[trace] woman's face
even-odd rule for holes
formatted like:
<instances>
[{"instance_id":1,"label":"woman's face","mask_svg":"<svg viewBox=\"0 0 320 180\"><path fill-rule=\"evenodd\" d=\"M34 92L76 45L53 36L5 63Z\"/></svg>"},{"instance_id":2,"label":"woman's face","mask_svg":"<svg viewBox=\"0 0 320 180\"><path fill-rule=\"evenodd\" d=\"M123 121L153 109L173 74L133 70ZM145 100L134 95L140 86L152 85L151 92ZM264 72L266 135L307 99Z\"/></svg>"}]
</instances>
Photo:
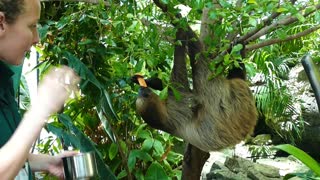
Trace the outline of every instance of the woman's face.
<instances>
[{"instance_id":1,"label":"woman's face","mask_svg":"<svg viewBox=\"0 0 320 180\"><path fill-rule=\"evenodd\" d=\"M24 9L22 12L13 23L9 24L6 21L4 14L0 11L0 60L2 60L9 64L14 65L19 65L22 63L26 53L30 50L31 46L39 42L39 37L37 29L37 24L40 17L40 11L41 9L39 0L24 0Z\"/></svg>"}]
</instances>

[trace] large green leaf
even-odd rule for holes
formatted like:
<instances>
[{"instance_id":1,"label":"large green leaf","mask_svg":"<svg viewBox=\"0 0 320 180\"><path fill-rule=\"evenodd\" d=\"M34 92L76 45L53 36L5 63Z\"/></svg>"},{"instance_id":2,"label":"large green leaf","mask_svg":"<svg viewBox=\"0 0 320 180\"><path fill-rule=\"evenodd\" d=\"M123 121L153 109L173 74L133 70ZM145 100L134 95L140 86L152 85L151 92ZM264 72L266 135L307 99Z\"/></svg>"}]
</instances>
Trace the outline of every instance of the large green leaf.
<instances>
[{"instance_id":1,"label":"large green leaf","mask_svg":"<svg viewBox=\"0 0 320 180\"><path fill-rule=\"evenodd\" d=\"M66 51L65 53L64 51L64 56L67 58L69 66L71 67L78 73L82 80L89 81L93 83L100 91L100 101L97 107L98 114L101 121L104 126L104 128L106 132L112 140L114 142L115 142L115 138L110 128L110 125L106 119L103 115L102 111L109 117L111 117L111 119L116 120L118 119L116 114L113 109L112 106L109 94L108 93L94 75L86 66L84 63L83 63L76 57L72 54Z\"/></svg>"},{"instance_id":2,"label":"large green leaf","mask_svg":"<svg viewBox=\"0 0 320 180\"><path fill-rule=\"evenodd\" d=\"M164 170L162 166L157 162L153 162L148 169L145 177L145 180L167 180L169 179Z\"/></svg>"},{"instance_id":3,"label":"large green leaf","mask_svg":"<svg viewBox=\"0 0 320 180\"><path fill-rule=\"evenodd\" d=\"M281 144L283 145L278 145L274 147L274 148L282 150L292 155L298 159L313 171L319 176L320 176L320 167L317 161L315 160L309 155L300 149L289 144Z\"/></svg>"},{"instance_id":4,"label":"large green leaf","mask_svg":"<svg viewBox=\"0 0 320 180\"><path fill-rule=\"evenodd\" d=\"M118 120L118 117L114 111L112 107L111 100L109 95L107 91L103 89L101 89L102 93L100 99L100 101L97 107L97 109L101 110L109 116L107 117L111 117L114 120Z\"/></svg>"},{"instance_id":5,"label":"large green leaf","mask_svg":"<svg viewBox=\"0 0 320 180\"><path fill-rule=\"evenodd\" d=\"M97 113L102 124L106 133L107 133L109 137L112 141L112 142L116 142L116 138L113 132L112 131L111 125L110 124L104 114L102 110L100 110L102 109L97 107Z\"/></svg>"},{"instance_id":6,"label":"large green leaf","mask_svg":"<svg viewBox=\"0 0 320 180\"><path fill-rule=\"evenodd\" d=\"M142 150L131 150L128 159L128 166L131 172L135 166L136 162L136 160L137 158L144 161L145 162L151 161L153 160L151 156L146 152Z\"/></svg>"},{"instance_id":7,"label":"large green leaf","mask_svg":"<svg viewBox=\"0 0 320 180\"><path fill-rule=\"evenodd\" d=\"M81 62L78 58L69 52L65 51L63 54L66 59L67 59L68 63L69 66L75 70L77 74L81 77L81 79L86 81L87 80L91 82L99 89L103 88L103 87L99 81L96 78L93 73L89 70L85 64Z\"/></svg>"},{"instance_id":8,"label":"large green leaf","mask_svg":"<svg viewBox=\"0 0 320 180\"><path fill-rule=\"evenodd\" d=\"M115 180L116 178L112 171L111 171L107 165L105 165L102 157L100 153L96 148L93 142L82 132L74 125L73 125L72 121L69 116L68 116L64 114L59 114L58 116L59 120L66 128L67 129L63 129L60 127L55 126L54 123L49 123L47 126L48 130L53 133L58 137L62 139L66 146L67 145L71 145L75 148L80 150L82 152L88 152L93 151L96 153L96 157L98 172L101 179L106 179L110 180L114 179Z\"/></svg>"}]
</instances>

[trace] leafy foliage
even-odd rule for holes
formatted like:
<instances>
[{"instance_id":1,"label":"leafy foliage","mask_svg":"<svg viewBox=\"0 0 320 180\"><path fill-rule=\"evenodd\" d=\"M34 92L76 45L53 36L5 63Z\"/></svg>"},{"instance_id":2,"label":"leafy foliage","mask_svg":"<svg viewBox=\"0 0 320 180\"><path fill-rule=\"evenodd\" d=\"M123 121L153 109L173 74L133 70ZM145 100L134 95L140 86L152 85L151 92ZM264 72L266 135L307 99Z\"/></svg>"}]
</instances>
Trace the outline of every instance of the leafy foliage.
<instances>
[{"instance_id":1,"label":"leafy foliage","mask_svg":"<svg viewBox=\"0 0 320 180\"><path fill-rule=\"evenodd\" d=\"M70 143L73 147L82 151L86 151L89 144L92 149L99 153L102 161L107 164L112 172L106 171L108 175L115 174L118 179L133 176L138 179L151 179L155 176L162 178L175 177L179 180L182 155L172 150L173 144L184 146L178 139L148 128L136 117L134 103L137 90L130 82L130 77L136 72L146 72L146 67L154 68L159 67L164 70L170 67L170 60L159 61L164 58L169 59L173 49L166 44L161 44L158 32L147 32L133 14L132 3L118 9L106 9L101 5L92 6L82 3L73 3L55 2L42 4L44 8L42 17L47 20L41 22L40 32L43 45L37 50L41 52L41 61L40 68L44 73L50 64L65 64L71 67L78 73L82 80L80 85L81 91L81 96L67 104L65 108L63 118L48 125L48 130L60 137L64 146ZM89 137L88 141L81 143L81 139L87 139L73 133L78 132L83 132ZM163 47L168 49L169 53L163 54L152 47ZM146 38L154 39L149 46L144 42ZM161 76L167 78L165 73L154 71ZM121 10L130 12L121 15ZM67 120L71 121L75 124L74 128ZM43 144L46 144L55 140L51 139ZM64 126L70 127L65 130Z\"/></svg>"},{"instance_id":2,"label":"leafy foliage","mask_svg":"<svg viewBox=\"0 0 320 180\"><path fill-rule=\"evenodd\" d=\"M254 54L251 58L260 71L261 75L261 81L265 82L265 84L257 86L255 88L257 103L257 107L263 115L266 123L273 130L285 140L292 143L300 139L304 128L304 123L301 116L301 112L297 111L295 106L299 101L292 96L289 92L285 83L284 85L284 79L287 79L286 75L289 72L289 68L284 59L274 56L268 53L268 51L261 50L254 53Z\"/></svg>"}]
</instances>

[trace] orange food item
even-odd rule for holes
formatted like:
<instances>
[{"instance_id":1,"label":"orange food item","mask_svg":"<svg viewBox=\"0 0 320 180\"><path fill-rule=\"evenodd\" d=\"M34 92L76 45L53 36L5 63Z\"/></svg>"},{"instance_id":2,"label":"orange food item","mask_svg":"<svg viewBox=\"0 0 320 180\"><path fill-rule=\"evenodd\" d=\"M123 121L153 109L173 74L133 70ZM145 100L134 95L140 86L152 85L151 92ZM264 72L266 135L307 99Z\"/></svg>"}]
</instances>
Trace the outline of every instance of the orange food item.
<instances>
[{"instance_id":1,"label":"orange food item","mask_svg":"<svg viewBox=\"0 0 320 180\"><path fill-rule=\"evenodd\" d=\"M137 79L139 83L139 85L143 87L147 87L147 85L144 79L144 78L139 76L138 78L137 76Z\"/></svg>"}]
</instances>

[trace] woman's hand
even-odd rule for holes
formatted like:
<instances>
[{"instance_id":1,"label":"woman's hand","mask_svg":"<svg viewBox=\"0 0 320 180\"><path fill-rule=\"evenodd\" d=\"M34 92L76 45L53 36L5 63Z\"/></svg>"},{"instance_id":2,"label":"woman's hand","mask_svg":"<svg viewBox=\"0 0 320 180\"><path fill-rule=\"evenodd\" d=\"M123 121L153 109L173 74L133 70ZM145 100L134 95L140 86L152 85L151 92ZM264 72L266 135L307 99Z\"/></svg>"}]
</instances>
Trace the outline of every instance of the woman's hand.
<instances>
[{"instance_id":1,"label":"woman's hand","mask_svg":"<svg viewBox=\"0 0 320 180\"><path fill-rule=\"evenodd\" d=\"M55 156L52 156L44 154L29 154L29 160L32 171L36 172L37 171L44 171L49 173L59 178L60 179L64 179L64 173L62 157L67 157L75 155L79 153L78 151L65 151Z\"/></svg>"},{"instance_id":2,"label":"woman's hand","mask_svg":"<svg viewBox=\"0 0 320 180\"><path fill-rule=\"evenodd\" d=\"M78 153L77 151L65 151L57 155L52 157L52 160L48 162L48 167L47 171L51 174L61 179L65 178L64 177L64 172L62 159L63 157L67 157L72 156Z\"/></svg>"},{"instance_id":3,"label":"woman's hand","mask_svg":"<svg viewBox=\"0 0 320 180\"><path fill-rule=\"evenodd\" d=\"M66 66L63 66L58 68L53 68L49 73L45 75L44 79L41 82L38 89L38 95L35 100L32 104L32 108L36 107L36 111L40 113L43 117L47 117L56 112L62 107L72 91L77 91L78 87L77 86L80 80L80 78L76 75L72 69Z\"/></svg>"}]
</instances>

